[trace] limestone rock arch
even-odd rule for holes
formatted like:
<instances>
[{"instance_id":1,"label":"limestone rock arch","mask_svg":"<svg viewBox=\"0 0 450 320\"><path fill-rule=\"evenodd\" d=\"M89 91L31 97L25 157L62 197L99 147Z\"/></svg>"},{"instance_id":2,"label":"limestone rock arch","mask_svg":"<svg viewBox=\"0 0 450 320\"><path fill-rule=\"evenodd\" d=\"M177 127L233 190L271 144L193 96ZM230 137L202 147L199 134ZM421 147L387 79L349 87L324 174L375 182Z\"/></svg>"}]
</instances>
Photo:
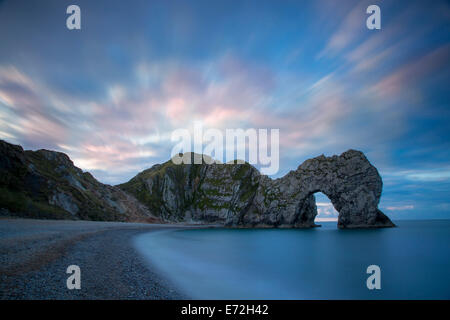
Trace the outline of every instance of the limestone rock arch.
<instances>
[{"instance_id":1,"label":"limestone rock arch","mask_svg":"<svg viewBox=\"0 0 450 320\"><path fill-rule=\"evenodd\" d=\"M343 228L391 227L395 225L378 208L382 190L382 180L377 170L360 151L349 150L341 154L329 157L321 156L306 161L297 168L281 178L273 179L260 174L256 168L247 163L233 164L209 164L200 162L199 164L175 164L171 161L155 166L138 174L127 183L120 185L123 190L134 195L155 215L166 221L181 221L197 223L217 223L232 227L268 227L307 228L315 226L314 222L317 212L314 194L320 191L328 197L339 214L338 227ZM192 158L195 154L187 154Z\"/></svg>"},{"instance_id":2,"label":"limestone rock arch","mask_svg":"<svg viewBox=\"0 0 450 320\"><path fill-rule=\"evenodd\" d=\"M382 191L382 180L377 170L367 159L361 151L349 150L339 156L325 157L324 155L305 161L294 171L279 179L273 180L262 176L257 193L250 209L241 220L245 224L265 226L292 227L315 227L314 219L317 214L314 193L321 192L329 198L335 209L339 212L338 223L338 228L391 227L395 226L388 217L379 210L378 206Z\"/></svg>"}]
</instances>

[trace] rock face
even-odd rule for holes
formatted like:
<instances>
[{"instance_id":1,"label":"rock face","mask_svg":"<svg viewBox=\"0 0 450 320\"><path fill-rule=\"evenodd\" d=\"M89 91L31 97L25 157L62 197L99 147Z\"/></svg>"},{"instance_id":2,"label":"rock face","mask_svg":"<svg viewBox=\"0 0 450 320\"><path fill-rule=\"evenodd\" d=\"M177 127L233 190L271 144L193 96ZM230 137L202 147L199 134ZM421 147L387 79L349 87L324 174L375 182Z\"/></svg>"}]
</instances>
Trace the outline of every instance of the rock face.
<instances>
[{"instance_id":1,"label":"rock face","mask_svg":"<svg viewBox=\"0 0 450 320\"><path fill-rule=\"evenodd\" d=\"M153 167L140 173L128 182L118 186L135 196L155 215L166 221L195 222L212 222L237 227L285 227L306 228L315 226L314 219L317 214L314 193L319 191L328 196L335 208L339 213L338 228L347 228L393 227L394 223L377 208L382 190L382 180L376 168L372 166L362 152L350 150L338 156L327 157L321 156L308 160L282 178L273 180L260 174L257 169L246 163L238 164L184 164L176 165L170 161ZM192 159L201 155L190 154Z\"/></svg>"},{"instance_id":2,"label":"rock face","mask_svg":"<svg viewBox=\"0 0 450 320\"><path fill-rule=\"evenodd\" d=\"M257 169L247 163L219 164L175 164L170 160L142 172L126 183L115 187L100 183L90 174L74 166L68 156L62 153L47 150L25 151L20 147L0 140L0 214L11 214L36 218L82 219L91 220L206 223L217 223L234 227L284 227L307 228L316 226L314 220L317 214L314 193L319 191L327 195L338 212L338 228L393 227L394 223L378 209L382 188L382 180L376 168L370 164L362 152L350 150L338 156L327 157L321 156L308 160L282 178L273 180L260 174ZM195 157L202 159L202 155L189 154L193 163Z\"/></svg>"},{"instance_id":3,"label":"rock face","mask_svg":"<svg viewBox=\"0 0 450 320\"><path fill-rule=\"evenodd\" d=\"M57 152L45 150L31 151L25 151L19 146L10 144L0 140L0 207L3 214L14 215L33 218L74 219L116 221L160 221L150 213L151 212L131 195L124 192L118 188L100 183L89 173L75 167L67 155Z\"/></svg>"}]
</instances>

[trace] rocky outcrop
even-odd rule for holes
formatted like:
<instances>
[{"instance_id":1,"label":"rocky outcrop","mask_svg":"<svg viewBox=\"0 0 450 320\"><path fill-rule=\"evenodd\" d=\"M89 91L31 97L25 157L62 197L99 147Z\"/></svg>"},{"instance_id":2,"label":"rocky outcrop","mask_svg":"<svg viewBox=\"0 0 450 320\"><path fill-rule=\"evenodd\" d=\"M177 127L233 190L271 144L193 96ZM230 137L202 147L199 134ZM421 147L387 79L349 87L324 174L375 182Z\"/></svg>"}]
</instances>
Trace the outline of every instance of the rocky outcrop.
<instances>
[{"instance_id":1,"label":"rocky outcrop","mask_svg":"<svg viewBox=\"0 0 450 320\"><path fill-rule=\"evenodd\" d=\"M116 221L160 221L150 213L151 212L131 195L126 193L119 188L99 183L89 172L84 172L75 166L68 156L63 153L46 150L30 151L25 151L19 146L10 144L0 140L0 206L3 214L14 215L33 218L73 219Z\"/></svg>"},{"instance_id":2,"label":"rocky outcrop","mask_svg":"<svg viewBox=\"0 0 450 320\"><path fill-rule=\"evenodd\" d=\"M234 227L283 227L306 228L316 226L314 220L317 214L314 193L321 192L328 196L338 213L338 228L393 227L394 223L377 208L382 190L382 180L376 168L372 166L362 152L350 150L338 156L327 157L323 155L306 161L295 170L281 178L273 180L260 174L257 169L247 163L220 164L175 164L170 160L142 172L126 183L118 186L111 186L100 183L90 174L76 167L66 154L47 150L25 151L20 147L0 140L0 214L11 214L36 218L50 218L125 221L216 223ZM202 159L201 155L189 154L193 163L196 156Z\"/></svg>"},{"instance_id":3,"label":"rocky outcrop","mask_svg":"<svg viewBox=\"0 0 450 320\"><path fill-rule=\"evenodd\" d=\"M212 222L237 227L285 227L306 228L315 226L314 219L317 214L314 193L319 191L328 196L335 208L339 213L338 228L391 227L395 225L378 208L382 187L382 180L376 168L372 166L362 152L350 150L338 156L327 157L321 156L308 160L282 178L273 180L260 174L257 169L246 163L236 164L184 164L176 165L171 161L153 167L140 173L128 182L118 186L138 198L155 215L166 221L203 222ZM192 160L200 155L190 154Z\"/></svg>"},{"instance_id":4,"label":"rocky outcrop","mask_svg":"<svg viewBox=\"0 0 450 320\"><path fill-rule=\"evenodd\" d=\"M323 155L306 161L295 170L280 179L272 180L265 176L261 178L259 187L249 210L240 217L238 221L232 221L244 225L255 224L303 227L309 227L314 226L314 219L317 214L315 203L314 193L321 192L328 196L334 207L339 212L338 223L338 228L391 227L395 225L378 208L382 190L382 180L376 168L372 166L362 152L350 150L338 156L327 157Z\"/></svg>"}]
</instances>

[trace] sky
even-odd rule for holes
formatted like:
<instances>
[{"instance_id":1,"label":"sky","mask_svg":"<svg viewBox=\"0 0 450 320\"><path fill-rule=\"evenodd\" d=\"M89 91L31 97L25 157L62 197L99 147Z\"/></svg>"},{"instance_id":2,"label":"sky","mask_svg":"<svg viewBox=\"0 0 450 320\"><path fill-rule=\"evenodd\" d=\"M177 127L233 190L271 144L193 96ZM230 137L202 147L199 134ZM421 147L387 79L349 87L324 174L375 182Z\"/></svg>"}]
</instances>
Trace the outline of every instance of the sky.
<instances>
[{"instance_id":1,"label":"sky","mask_svg":"<svg viewBox=\"0 0 450 320\"><path fill-rule=\"evenodd\" d=\"M0 0L0 138L32 150L45 148L67 153L78 167L90 172L103 183L114 184L126 182L138 172L169 159L172 147L171 133L178 128L191 128L196 121L206 128L263 128L280 130L280 171L272 177L281 177L307 159L323 154L328 156L352 149L361 150L378 169L385 185L379 207L393 219L450 218L450 99L450 5L448 1L333 1L329 0L299 1L170 0L160 1L48 1ZM68 30L66 9L71 3L81 7L81 30ZM366 8L373 3L381 8L381 30L368 30ZM326 196L318 195L317 200L320 216L332 217L335 213Z\"/></svg>"}]
</instances>

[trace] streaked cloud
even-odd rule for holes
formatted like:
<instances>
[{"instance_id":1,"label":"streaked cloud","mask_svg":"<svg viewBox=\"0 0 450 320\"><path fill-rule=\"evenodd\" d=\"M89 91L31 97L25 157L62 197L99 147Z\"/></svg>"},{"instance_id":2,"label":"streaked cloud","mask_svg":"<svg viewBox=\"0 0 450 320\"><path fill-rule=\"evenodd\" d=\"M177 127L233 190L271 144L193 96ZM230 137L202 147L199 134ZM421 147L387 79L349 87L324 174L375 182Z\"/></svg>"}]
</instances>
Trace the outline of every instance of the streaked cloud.
<instances>
[{"instance_id":1,"label":"streaked cloud","mask_svg":"<svg viewBox=\"0 0 450 320\"><path fill-rule=\"evenodd\" d=\"M413 181L423 182L444 181L450 181L450 170L447 166L443 168L429 169L409 170L405 170L393 172L386 172L386 178L394 178L402 180L403 179Z\"/></svg>"},{"instance_id":2,"label":"streaked cloud","mask_svg":"<svg viewBox=\"0 0 450 320\"><path fill-rule=\"evenodd\" d=\"M410 210L414 209L414 206L412 205L404 205L402 206L387 206L386 209L390 211L397 211Z\"/></svg>"},{"instance_id":3,"label":"streaked cloud","mask_svg":"<svg viewBox=\"0 0 450 320\"><path fill-rule=\"evenodd\" d=\"M41 1L38 6L28 0L2 1L0 14L0 138L32 149L47 148L66 152L83 170L89 170L104 183L123 183L137 172L169 158L171 148L170 133L177 128L190 128L198 120L207 128L280 128L281 176L306 159L322 154L339 154L350 148L363 150L382 175L385 185L382 201L384 207L414 206L405 212L419 212L429 206L446 203L450 189L449 173L450 143L448 137L450 64L449 5L447 1L382 1L382 29L371 32L365 26L367 1L308 1L279 3L261 0L257 5L224 1L189 3L173 0L162 3L136 0L132 2L81 1L80 5L85 16L82 32L74 33L64 28L65 4L58 1ZM331 205L317 205L323 216L335 214Z\"/></svg>"},{"instance_id":4,"label":"streaked cloud","mask_svg":"<svg viewBox=\"0 0 450 320\"><path fill-rule=\"evenodd\" d=\"M329 55L334 56L357 40L364 30L365 26L365 21L367 17L366 12L366 8L370 5L370 1L352 1L352 6L343 5L347 8L348 12L341 21L336 31L332 34L323 50L318 54L318 58Z\"/></svg>"}]
</instances>

